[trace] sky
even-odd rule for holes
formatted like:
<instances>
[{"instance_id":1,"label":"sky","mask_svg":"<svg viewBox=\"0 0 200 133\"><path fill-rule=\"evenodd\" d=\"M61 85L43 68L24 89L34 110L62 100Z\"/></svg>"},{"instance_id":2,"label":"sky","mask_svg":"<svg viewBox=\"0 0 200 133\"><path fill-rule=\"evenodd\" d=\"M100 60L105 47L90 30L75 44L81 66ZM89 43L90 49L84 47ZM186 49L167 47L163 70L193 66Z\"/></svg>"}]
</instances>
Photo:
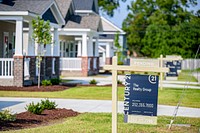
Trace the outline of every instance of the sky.
<instances>
[{"instance_id":1,"label":"sky","mask_svg":"<svg viewBox=\"0 0 200 133\"><path fill-rule=\"evenodd\" d=\"M128 12L127 7L127 5L130 5L132 0L126 0L126 1L125 3L120 1L120 8L116 9L114 12L114 16L112 17L107 16L106 14L101 12L100 14L105 18L112 22L113 24L120 28L122 28L122 24L123 20L127 17ZM191 10L196 10L200 9L200 0L196 0L198 1L198 5L194 8L191 8Z\"/></svg>"}]
</instances>

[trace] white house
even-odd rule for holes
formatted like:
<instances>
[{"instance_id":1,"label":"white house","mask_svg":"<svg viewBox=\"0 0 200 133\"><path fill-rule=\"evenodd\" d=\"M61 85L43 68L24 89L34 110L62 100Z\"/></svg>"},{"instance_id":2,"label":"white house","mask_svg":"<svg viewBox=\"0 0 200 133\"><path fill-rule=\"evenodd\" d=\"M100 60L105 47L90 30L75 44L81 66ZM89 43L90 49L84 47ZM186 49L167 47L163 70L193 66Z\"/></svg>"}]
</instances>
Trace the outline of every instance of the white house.
<instances>
[{"instance_id":1,"label":"white house","mask_svg":"<svg viewBox=\"0 0 200 133\"><path fill-rule=\"evenodd\" d=\"M38 15L45 20L49 20L53 31L52 33L54 37L52 38L56 45L50 45L46 48L50 50L48 54L43 57L42 74L42 79L46 77L59 77L59 61L58 28L64 25L65 21L61 14L55 1L53 0L39 0L35 1L23 0L1 0L0 3L0 48L1 46L0 53L0 85L20 86L24 86L24 77L27 76L29 80L34 81L37 79L37 73L36 62L35 64L37 54L36 50L37 46L31 39L33 30L31 24L32 19L36 19Z\"/></svg>"},{"instance_id":2,"label":"white house","mask_svg":"<svg viewBox=\"0 0 200 133\"><path fill-rule=\"evenodd\" d=\"M62 13L63 17L65 17L66 23L63 27L59 29L60 49L61 62L60 63L61 75L68 76L86 76L90 75L97 74L99 70L99 64L98 41L99 37L98 32L102 30L102 26L100 17L98 14L98 5L97 0L76 0L70 1L56 0L60 9ZM68 12L65 5L69 5L68 8Z\"/></svg>"},{"instance_id":3,"label":"white house","mask_svg":"<svg viewBox=\"0 0 200 133\"><path fill-rule=\"evenodd\" d=\"M103 17L101 17L102 29L103 27L103 32L99 32L99 49L100 67L104 66L105 64L110 65L108 64L112 64L112 57L113 57L116 50L114 43L115 37L117 33L119 36L119 43L121 47L121 51L124 51L124 48L126 51L126 43L125 32Z\"/></svg>"}]
</instances>

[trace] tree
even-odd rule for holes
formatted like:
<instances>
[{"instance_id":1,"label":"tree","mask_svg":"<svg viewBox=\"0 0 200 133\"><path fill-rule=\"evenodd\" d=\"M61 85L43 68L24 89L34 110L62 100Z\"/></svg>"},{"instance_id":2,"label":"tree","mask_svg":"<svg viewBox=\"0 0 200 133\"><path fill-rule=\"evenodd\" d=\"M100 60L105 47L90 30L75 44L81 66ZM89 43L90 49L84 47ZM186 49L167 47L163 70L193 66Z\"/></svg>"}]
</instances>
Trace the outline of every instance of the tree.
<instances>
[{"instance_id":1,"label":"tree","mask_svg":"<svg viewBox=\"0 0 200 133\"><path fill-rule=\"evenodd\" d=\"M122 54L123 50L122 52L122 47L119 42L119 33L117 32L116 36L115 34L114 45L117 49L116 53L118 57L118 64L124 64L122 63L123 57L123 52Z\"/></svg>"},{"instance_id":2,"label":"tree","mask_svg":"<svg viewBox=\"0 0 200 133\"><path fill-rule=\"evenodd\" d=\"M127 41L129 50L133 50L133 49L139 53L144 56L153 57L159 57L160 54L166 55L169 54L178 54L184 57L191 57L195 54L195 49L199 44L199 37L199 29L195 29L199 27L199 19L197 15L195 16L193 12L186 10L191 4L195 6L197 4L196 0L165 0L167 1L159 0L137 0L131 3L130 10L131 11L126 18L123 23L123 28L127 33Z\"/></svg>"},{"instance_id":3,"label":"tree","mask_svg":"<svg viewBox=\"0 0 200 133\"><path fill-rule=\"evenodd\" d=\"M98 4L100 8L102 11L107 13L107 15L112 16L114 15L114 10L118 8L120 6L119 2L121 1L124 2L127 0L98 0Z\"/></svg>"},{"instance_id":4,"label":"tree","mask_svg":"<svg viewBox=\"0 0 200 133\"><path fill-rule=\"evenodd\" d=\"M37 47L37 60L38 76L38 88L40 87L41 65L42 59L42 55L43 57L45 52L44 49L45 48L47 44L51 44L52 40L51 31L50 23L49 21L45 22L44 20L39 17L38 16L37 20L33 19L32 22L33 30L33 34L32 36L35 42L38 46Z\"/></svg>"}]
</instances>

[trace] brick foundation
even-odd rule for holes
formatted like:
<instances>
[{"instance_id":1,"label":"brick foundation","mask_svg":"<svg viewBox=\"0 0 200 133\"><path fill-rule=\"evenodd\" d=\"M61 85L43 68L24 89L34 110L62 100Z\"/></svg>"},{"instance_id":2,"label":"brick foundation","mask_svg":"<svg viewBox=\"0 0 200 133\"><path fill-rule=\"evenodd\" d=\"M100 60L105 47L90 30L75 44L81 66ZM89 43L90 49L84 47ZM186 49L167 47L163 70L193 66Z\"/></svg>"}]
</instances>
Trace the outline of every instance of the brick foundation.
<instances>
[{"instance_id":1,"label":"brick foundation","mask_svg":"<svg viewBox=\"0 0 200 133\"><path fill-rule=\"evenodd\" d=\"M82 76L85 77L91 75L95 75L99 73L99 57L82 57ZM88 61L90 61L90 67L89 68L91 69L88 70ZM94 66L94 63L96 63L96 68L92 67ZM94 58L96 58L96 62L94 62Z\"/></svg>"},{"instance_id":2,"label":"brick foundation","mask_svg":"<svg viewBox=\"0 0 200 133\"><path fill-rule=\"evenodd\" d=\"M59 72L59 57L43 57L42 59L41 66L41 81L45 79L58 78L59 78L60 73ZM36 62L36 58L38 57L33 56L32 57L28 57L26 58L30 58L30 63L29 67L30 73L30 77L29 79L34 83L32 84L37 84L38 81L37 80L38 76L36 76L36 69L37 67ZM55 72L53 75L52 70L52 62L53 58L55 58L55 62L54 66L55 64L54 68L55 66Z\"/></svg>"},{"instance_id":3,"label":"brick foundation","mask_svg":"<svg viewBox=\"0 0 200 133\"><path fill-rule=\"evenodd\" d=\"M13 86L13 79L0 79L0 85L3 86Z\"/></svg>"},{"instance_id":4,"label":"brick foundation","mask_svg":"<svg viewBox=\"0 0 200 133\"><path fill-rule=\"evenodd\" d=\"M106 61L105 64L108 65L112 65L112 57L106 57Z\"/></svg>"},{"instance_id":5,"label":"brick foundation","mask_svg":"<svg viewBox=\"0 0 200 133\"><path fill-rule=\"evenodd\" d=\"M22 87L24 84L24 57L22 56L14 56L14 73L13 86Z\"/></svg>"},{"instance_id":6,"label":"brick foundation","mask_svg":"<svg viewBox=\"0 0 200 133\"><path fill-rule=\"evenodd\" d=\"M87 77L88 75L88 57L82 57L82 62L81 66L82 70L82 75L83 77Z\"/></svg>"}]
</instances>

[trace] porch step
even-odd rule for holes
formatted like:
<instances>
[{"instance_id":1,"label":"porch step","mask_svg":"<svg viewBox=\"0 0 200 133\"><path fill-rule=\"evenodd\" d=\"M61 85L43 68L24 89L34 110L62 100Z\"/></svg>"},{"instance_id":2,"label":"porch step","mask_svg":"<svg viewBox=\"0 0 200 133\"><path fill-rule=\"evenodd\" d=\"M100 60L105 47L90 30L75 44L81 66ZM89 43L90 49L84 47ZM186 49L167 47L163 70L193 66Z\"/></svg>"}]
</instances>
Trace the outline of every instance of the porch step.
<instances>
[{"instance_id":1,"label":"porch step","mask_svg":"<svg viewBox=\"0 0 200 133\"><path fill-rule=\"evenodd\" d=\"M33 84L31 80L24 80L24 86L31 86Z\"/></svg>"}]
</instances>

